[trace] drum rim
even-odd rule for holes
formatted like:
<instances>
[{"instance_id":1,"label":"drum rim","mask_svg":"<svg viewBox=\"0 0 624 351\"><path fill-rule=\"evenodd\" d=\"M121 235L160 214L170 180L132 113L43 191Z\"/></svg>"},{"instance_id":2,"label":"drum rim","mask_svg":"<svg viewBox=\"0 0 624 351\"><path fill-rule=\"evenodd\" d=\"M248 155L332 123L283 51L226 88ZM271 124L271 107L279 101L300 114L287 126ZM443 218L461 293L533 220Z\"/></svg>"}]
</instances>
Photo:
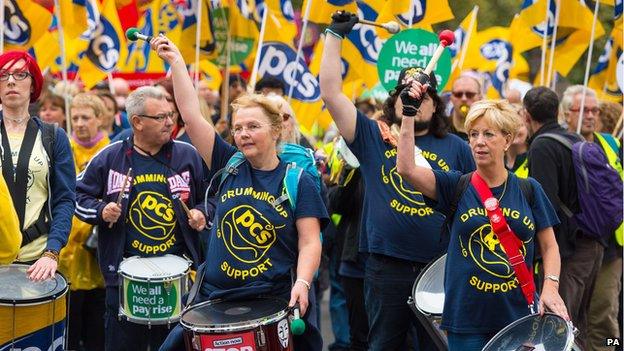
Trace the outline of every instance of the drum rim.
<instances>
[{"instance_id":1,"label":"drum rim","mask_svg":"<svg viewBox=\"0 0 624 351\"><path fill-rule=\"evenodd\" d=\"M412 296L413 304L416 309L425 315L440 316L443 314L441 313L435 313L428 311L424 311L418 304L418 299L416 298L416 294L418 286L422 278L425 274L429 268L436 264L441 260L444 259L446 264L446 260L448 259L447 254L443 254L430 262L423 268L417 277L413 285L412 290ZM443 279L444 281L444 276Z\"/></svg>"},{"instance_id":2,"label":"drum rim","mask_svg":"<svg viewBox=\"0 0 624 351\"><path fill-rule=\"evenodd\" d=\"M118 270L119 275L132 280L144 282L164 282L177 279L181 277L186 276L190 273L191 267L191 262L184 258L176 255L171 254L167 254L162 256L152 256L155 257L166 257L168 256L183 261L187 264L187 268L183 272L175 274L171 276L162 277L156 278L152 278L140 276L133 275L123 271L122 269L122 265L129 260L144 259L153 258L151 257L147 257L133 256L126 258L120 262Z\"/></svg>"},{"instance_id":3,"label":"drum rim","mask_svg":"<svg viewBox=\"0 0 624 351\"><path fill-rule=\"evenodd\" d=\"M491 347L491 344L499 339L500 335L508 331L512 328L519 324L524 322L529 319L540 315L537 313L528 315L516 320L506 326L494 335L486 344L483 349L483 351L488 350L488 347ZM567 351L571 350L574 345L574 336L570 323L566 321L561 317L553 313L549 312L545 312L543 316L553 316L563 320L568 327L566 332L567 336L566 346L564 350Z\"/></svg>"},{"instance_id":4,"label":"drum rim","mask_svg":"<svg viewBox=\"0 0 624 351\"><path fill-rule=\"evenodd\" d=\"M208 300L192 306L183 311L180 316L180 323L183 327L185 329L195 332L203 333L210 332L226 333L231 332L237 332L251 330L261 326L265 326L279 321L287 317L290 309L287 307L275 313L268 316L258 318L253 320L226 324L215 324L198 326L184 321L184 315L188 312L195 308L203 307L205 305L211 305L224 301L222 300ZM267 299L280 300L286 302L286 301L278 298L264 297Z\"/></svg>"},{"instance_id":5,"label":"drum rim","mask_svg":"<svg viewBox=\"0 0 624 351\"><path fill-rule=\"evenodd\" d=\"M181 313L174 317L164 318L142 318L129 316L125 314L119 305L118 317L122 318L130 322L138 324L147 325L166 325L178 322L181 318Z\"/></svg>"},{"instance_id":6,"label":"drum rim","mask_svg":"<svg viewBox=\"0 0 624 351\"><path fill-rule=\"evenodd\" d=\"M22 298L18 299L12 299L0 298L0 306L13 306L17 305L24 306L37 305L44 304L48 302L54 301L61 298L66 295L69 289L69 285L67 280L61 272L57 271L55 273L55 278L61 277L64 283L64 287L55 293L50 293L36 298L26 299ZM28 267L31 265L19 263L14 263L3 267L20 266L24 267Z\"/></svg>"}]
</instances>

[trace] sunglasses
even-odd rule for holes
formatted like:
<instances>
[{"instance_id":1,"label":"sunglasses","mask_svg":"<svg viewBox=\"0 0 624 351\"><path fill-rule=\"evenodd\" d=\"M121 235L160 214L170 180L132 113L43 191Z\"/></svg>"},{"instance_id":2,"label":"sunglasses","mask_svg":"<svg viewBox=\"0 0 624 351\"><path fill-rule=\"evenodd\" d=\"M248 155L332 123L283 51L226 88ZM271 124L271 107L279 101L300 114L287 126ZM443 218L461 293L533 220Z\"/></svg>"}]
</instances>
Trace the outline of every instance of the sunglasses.
<instances>
[{"instance_id":1,"label":"sunglasses","mask_svg":"<svg viewBox=\"0 0 624 351\"><path fill-rule=\"evenodd\" d=\"M452 93L453 97L458 98L462 98L462 96L464 96L468 99L470 99L474 98L477 94L476 92L460 91L455 91L453 92Z\"/></svg>"}]
</instances>

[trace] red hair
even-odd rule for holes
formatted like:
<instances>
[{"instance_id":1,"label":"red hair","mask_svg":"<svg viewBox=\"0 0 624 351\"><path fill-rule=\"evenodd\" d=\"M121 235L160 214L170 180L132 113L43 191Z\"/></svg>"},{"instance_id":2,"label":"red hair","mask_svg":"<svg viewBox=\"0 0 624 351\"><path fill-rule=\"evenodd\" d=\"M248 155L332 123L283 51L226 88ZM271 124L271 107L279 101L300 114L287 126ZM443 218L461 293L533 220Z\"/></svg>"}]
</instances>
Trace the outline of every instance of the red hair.
<instances>
[{"instance_id":1,"label":"red hair","mask_svg":"<svg viewBox=\"0 0 624 351\"><path fill-rule=\"evenodd\" d=\"M9 63L8 69L12 68L18 61L22 60L26 61L24 66L31 75L33 80L32 86L33 88L30 97L30 103L35 102L39 98L43 84L43 77L39 67L35 59L25 51L10 51L0 55L0 68L2 68Z\"/></svg>"}]
</instances>

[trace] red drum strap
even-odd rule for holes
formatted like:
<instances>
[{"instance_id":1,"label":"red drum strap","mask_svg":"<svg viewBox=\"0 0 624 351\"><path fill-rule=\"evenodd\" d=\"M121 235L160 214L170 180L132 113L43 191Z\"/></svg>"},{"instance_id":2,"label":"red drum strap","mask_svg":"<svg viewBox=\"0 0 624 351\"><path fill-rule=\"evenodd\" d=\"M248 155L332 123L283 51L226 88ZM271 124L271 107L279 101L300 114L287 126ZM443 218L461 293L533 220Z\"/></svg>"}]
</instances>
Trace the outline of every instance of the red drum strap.
<instances>
[{"instance_id":1,"label":"red drum strap","mask_svg":"<svg viewBox=\"0 0 624 351\"><path fill-rule=\"evenodd\" d=\"M520 250L521 242L508 225L497 200L494 196L486 183L476 171L472 173L471 182L477 191L481 200L484 205L491 224L492 230L497 236L520 283L522 291L528 303L529 307L533 306L535 289L533 278L528 268Z\"/></svg>"}]
</instances>

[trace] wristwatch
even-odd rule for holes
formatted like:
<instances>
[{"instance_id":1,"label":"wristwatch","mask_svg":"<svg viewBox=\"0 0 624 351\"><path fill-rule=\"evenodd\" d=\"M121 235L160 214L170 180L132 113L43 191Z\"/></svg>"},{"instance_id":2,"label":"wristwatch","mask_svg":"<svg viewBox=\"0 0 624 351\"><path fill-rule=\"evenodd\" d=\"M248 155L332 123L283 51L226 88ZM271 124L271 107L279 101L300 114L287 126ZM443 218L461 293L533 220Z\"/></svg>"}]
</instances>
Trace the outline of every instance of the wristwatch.
<instances>
[{"instance_id":1,"label":"wristwatch","mask_svg":"<svg viewBox=\"0 0 624 351\"><path fill-rule=\"evenodd\" d=\"M559 276L553 275L547 275L546 274L545 279L547 279L551 280L557 283L559 283Z\"/></svg>"}]
</instances>

